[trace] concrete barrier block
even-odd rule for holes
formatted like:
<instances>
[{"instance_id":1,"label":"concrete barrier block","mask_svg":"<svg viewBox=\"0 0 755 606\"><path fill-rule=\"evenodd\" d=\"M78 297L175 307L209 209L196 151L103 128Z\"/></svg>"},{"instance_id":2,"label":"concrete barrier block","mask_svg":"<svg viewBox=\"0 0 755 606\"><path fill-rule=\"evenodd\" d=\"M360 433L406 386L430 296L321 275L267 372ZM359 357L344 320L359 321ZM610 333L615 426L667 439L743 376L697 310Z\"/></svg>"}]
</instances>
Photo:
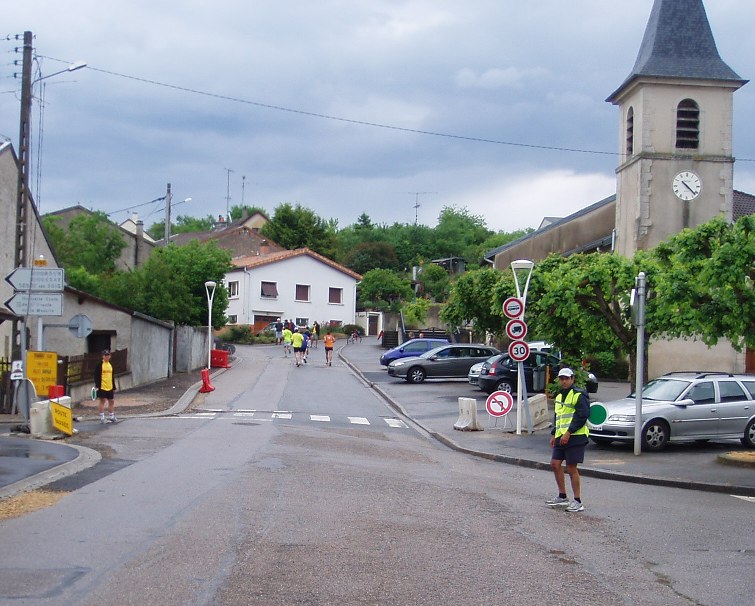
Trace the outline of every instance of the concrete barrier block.
<instances>
[{"instance_id":1,"label":"concrete barrier block","mask_svg":"<svg viewBox=\"0 0 755 606\"><path fill-rule=\"evenodd\" d=\"M477 400L472 398L458 398L459 408L459 417L457 421L454 425L454 429L464 431L482 431L484 429L477 417Z\"/></svg>"},{"instance_id":2,"label":"concrete barrier block","mask_svg":"<svg viewBox=\"0 0 755 606\"><path fill-rule=\"evenodd\" d=\"M547 403L547 396L544 394L537 394L529 398L529 406L533 430L546 428L552 424L552 415L549 413Z\"/></svg>"}]
</instances>

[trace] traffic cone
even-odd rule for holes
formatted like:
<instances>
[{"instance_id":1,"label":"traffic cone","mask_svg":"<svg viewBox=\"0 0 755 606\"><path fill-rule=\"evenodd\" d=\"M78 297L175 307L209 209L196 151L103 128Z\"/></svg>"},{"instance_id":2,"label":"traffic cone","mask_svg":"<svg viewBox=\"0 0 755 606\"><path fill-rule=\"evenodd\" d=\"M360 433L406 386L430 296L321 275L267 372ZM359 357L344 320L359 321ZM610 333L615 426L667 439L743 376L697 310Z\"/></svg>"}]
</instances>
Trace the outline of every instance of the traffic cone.
<instances>
[{"instance_id":1,"label":"traffic cone","mask_svg":"<svg viewBox=\"0 0 755 606\"><path fill-rule=\"evenodd\" d=\"M215 390L215 387L210 383L209 369L204 369L201 371L202 381L202 386L199 391L201 393L208 393Z\"/></svg>"}]
</instances>

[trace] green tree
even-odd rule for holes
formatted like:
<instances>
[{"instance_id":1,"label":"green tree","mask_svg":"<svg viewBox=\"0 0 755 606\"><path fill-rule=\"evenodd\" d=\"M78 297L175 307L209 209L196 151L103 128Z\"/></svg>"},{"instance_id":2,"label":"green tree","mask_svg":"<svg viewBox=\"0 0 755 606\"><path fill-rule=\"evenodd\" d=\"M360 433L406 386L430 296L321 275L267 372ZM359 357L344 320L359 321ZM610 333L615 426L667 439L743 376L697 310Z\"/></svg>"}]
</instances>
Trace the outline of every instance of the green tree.
<instances>
[{"instance_id":1,"label":"green tree","mask_svg":"<svg viewBox=\"0 0 755 606\"><path fill-rule=\"evenodd\" d=\"M122 251L127 245L118 227L112 223L104 212L97 211L90 214L86 213L80 214L73 218L66 231L58 225L58 217L48 216L43 217L43 224L50 238L52 246L62 266L67 269L82 268L95 275L115 270L116 263Z\"/></svg>"},{"instance_id":2,"label":"green tree","mask_svg":"<svg viewBox=\"0 0 755 606\"><path fill-rule=\"evenodd\" d=\"M399 266L398 259L393 248L389 243L373 241L374 242L363 242L355 246L342 262L349 268L361 274L363 274L372 269L381 269L398 270Z\"/></svg>"},{"instance_id":3,"label":"green tree","mask_svg":"<svg viewBox=\"0 0 755 606\"><path fill-rule=\"evenodd\" d=\"M409 281L401 278L394 272L384 269L374 269L365 273L361 282L358 287L358 298L362 306L385 310L388 309L399 310L401 303L414 299L414 294Z\"/></svg>"},{"instance_id":4,"label":"green tree","mask_svg":"<svg viewBox=\"0 0 755 606\"><path fill-rule=\"evenodd\" d=\"M422 294L427 297L438 303L445 302L449 296L450 282L450 278L447 271L438 265L429 263L422 266L418 276L418 281L421 287Z\"/></svg>"},{"instance_id":5,"label":"green tree","mask_svg":"<svg viewBox=\"0 0 755 606\"><path fill-rule=\"evenodd\" d=\"M514 292L513 278L508 274L492 268L484 268L466 272L457 278L451 286L451 291L449 301L441 312L441 319L454 327L462 326L473 323L480 337L487 331L502 337L504 318L501 305L505 297L501 294Z\"/></svg>"},{"instance_id":6,"label":"green tree","mask_svg":"<svg viewBox=\"0 0 755 606\"><path fill-rule=\"evenodd\" d=\"M333 226L315 214L312 210L305 208L298 204L294 207L288 203L277 206L273 216L263 227L260 233L287 249L294 249L306 247L329 258L334 258L336 250L335 243L335 233Z\"/></svg>"},{"instance_id":7,"label":"green tree","mask_svg":"<svg viewBox=\"0 0 755 606\"><path fill-rule=\"evenodd\" d=\"M216 220L210 214L204 218L196 218L185 215L178 215L175 223L171 222L171 234L205 232L211 230ZM165 233L164 228L165 220L152 224L146 231L153 239L158 240L163 239Z\"/></svg>"},{"instance_id":8,"label":"green tree","mask_svg":"<svg viewBox=\"0 0 755 606\"><path fill-rule=\"evenodd\" d=\"M658 264L660 274L657 280L650 282L650 287L655 294L654 321L659 332L672 337L696 337L708 345L715 345L721 338L727 338L738 351L744 346L755 347L755 215L748 215L731 225L718 217L692 230L686 229L656 247L652 256Z\"/></svg>"}]
</instances>

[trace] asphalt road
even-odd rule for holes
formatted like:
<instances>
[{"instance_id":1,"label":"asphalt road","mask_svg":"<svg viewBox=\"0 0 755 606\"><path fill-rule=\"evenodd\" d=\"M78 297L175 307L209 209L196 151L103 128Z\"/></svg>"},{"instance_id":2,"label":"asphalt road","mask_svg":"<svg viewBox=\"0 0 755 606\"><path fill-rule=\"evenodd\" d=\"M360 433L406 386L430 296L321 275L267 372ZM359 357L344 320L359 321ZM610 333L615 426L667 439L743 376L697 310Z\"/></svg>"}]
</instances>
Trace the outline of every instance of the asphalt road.
<instances>
[{"instance_id":1,"label":"asphalt road","mask_svg":"<svg viewBox=\"0 0 755 606\"><path fill-rule=\"evenodd\" d=\"M543 501L555 491L550 473L473 458L445 448L398 414L341 363L326 368L315 351L310 364L297 369L274 348L239 348L237 365L213 380L216 390L204 397L200 409L170 418L131 419L92 436L121 468L79 487L51 508L0 523L0 602L31 604L220 604L491 604L720 605L749 603L752 593L752 533L741 531L751 525L754 503L727 495L586 479L583 490L587 511L572 515L544 508Z\"/></svg>"}]
</instances>

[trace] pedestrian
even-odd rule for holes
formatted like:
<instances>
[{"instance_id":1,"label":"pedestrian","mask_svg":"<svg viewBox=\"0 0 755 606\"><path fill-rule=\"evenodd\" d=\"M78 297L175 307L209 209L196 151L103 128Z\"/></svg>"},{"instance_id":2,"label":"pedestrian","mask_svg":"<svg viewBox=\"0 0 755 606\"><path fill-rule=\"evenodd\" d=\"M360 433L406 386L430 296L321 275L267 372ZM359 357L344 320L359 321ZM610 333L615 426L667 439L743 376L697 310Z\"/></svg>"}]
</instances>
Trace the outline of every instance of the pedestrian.
<instances>
[{"instance_id":1,"label":"pedestrian","mask_svg":"<svg viewBox=\"0 0 755 606\"><path fill-rule=\"evenodd\" d=\"M326 366L332 366L333 349L335 342L335 338L332 333L332 331L328 328L327 333L324 337L324 344L326 359Z\"/></svg>"},{"instance_id":2,"label":"pedestrian","mask_svg":"<svg viewBox=\"0 0 755 606\"><path fill-rule=\"evenodd\" d=\"M292 344L297 368L302 365L302 352L304 339L302 334L296 326L293 331L292 338Z\"/></svg>"},{"instance_id":3,"label":"pedestrian","mask_svg":"<svg viewBox=\"0 0 755 606\"><path fill-rule=\"evenodd\" d=\"M287 357L291 354L292 340L292 333L287 324L283 329L282 334L284 349L284 356Z\"/></svg>"},{"instance_id":4,"label":"pedestrian","mask_svg":"<svg viewBox=\"0 0 755 606\"><path fill-rule=\"evenodd\" d=\"M99 402L98 406L100 421L103 424L107 422L114 423L118 420L115 415L114 410L115 406L114 397L115 388L113 368L110 361L111 357L111 351L106 349L102 353L102 361L96 365L94 371L94 380ZM107 421L105 415L105 403L108 402L108 416Z\"/></svg>"},{"instance_id":5,"label":"pedestrian","mask_svg":"<svg viewBox=\"0 0 755 606\"><path fill-rule=\"evenodd\" d=\"M284 326L282 322L280 316L275 323L276 343L278 345L282 344L283 330Z\"/></svg>"},{"instance_id":6,"label":"pedestrian","mask_svg":"<svg viewBox=\"0 0 755 606\"><path fill-rule=\"evenodd\" d=\"M305 330L303 336L304 337L303 341L302 350L302 359L303 363L307 363L307 355L310 344L311 338L309 330Z\"/></svg>"},{"instance_id":7,"label":"pedestrian","mask_svg":"<svg viewBox=\"0 0 755 606\"><path fill-rule=\"evenodd\" d=\"M316 320L313 325L312 331L312 335L311 344L313 348L317 348L321 329L319 324Z\"/></svg>"},{"instance_id":8,"label":"pedestrian","mask_svg":"<svg viewBox=\"0 0 755 606\"><path fill-rule=\"evenodd\" d=\"M563 368L558 372L559 390L555 400L555 421L550 444L552 450L551 467L554 473L559 493L557 497L545 501L548 507L563 508L568 512L579 512L585 510L581 498L581 489L578 465L584 462L584 455L589 433L586 423L590 413L589 397L585 391L574 386L575 377L572 368ZM573 495L571 503L567 497L565 482L564 461L566 465L566 472L569 476Z\"/></svg>"}]
</instances>

